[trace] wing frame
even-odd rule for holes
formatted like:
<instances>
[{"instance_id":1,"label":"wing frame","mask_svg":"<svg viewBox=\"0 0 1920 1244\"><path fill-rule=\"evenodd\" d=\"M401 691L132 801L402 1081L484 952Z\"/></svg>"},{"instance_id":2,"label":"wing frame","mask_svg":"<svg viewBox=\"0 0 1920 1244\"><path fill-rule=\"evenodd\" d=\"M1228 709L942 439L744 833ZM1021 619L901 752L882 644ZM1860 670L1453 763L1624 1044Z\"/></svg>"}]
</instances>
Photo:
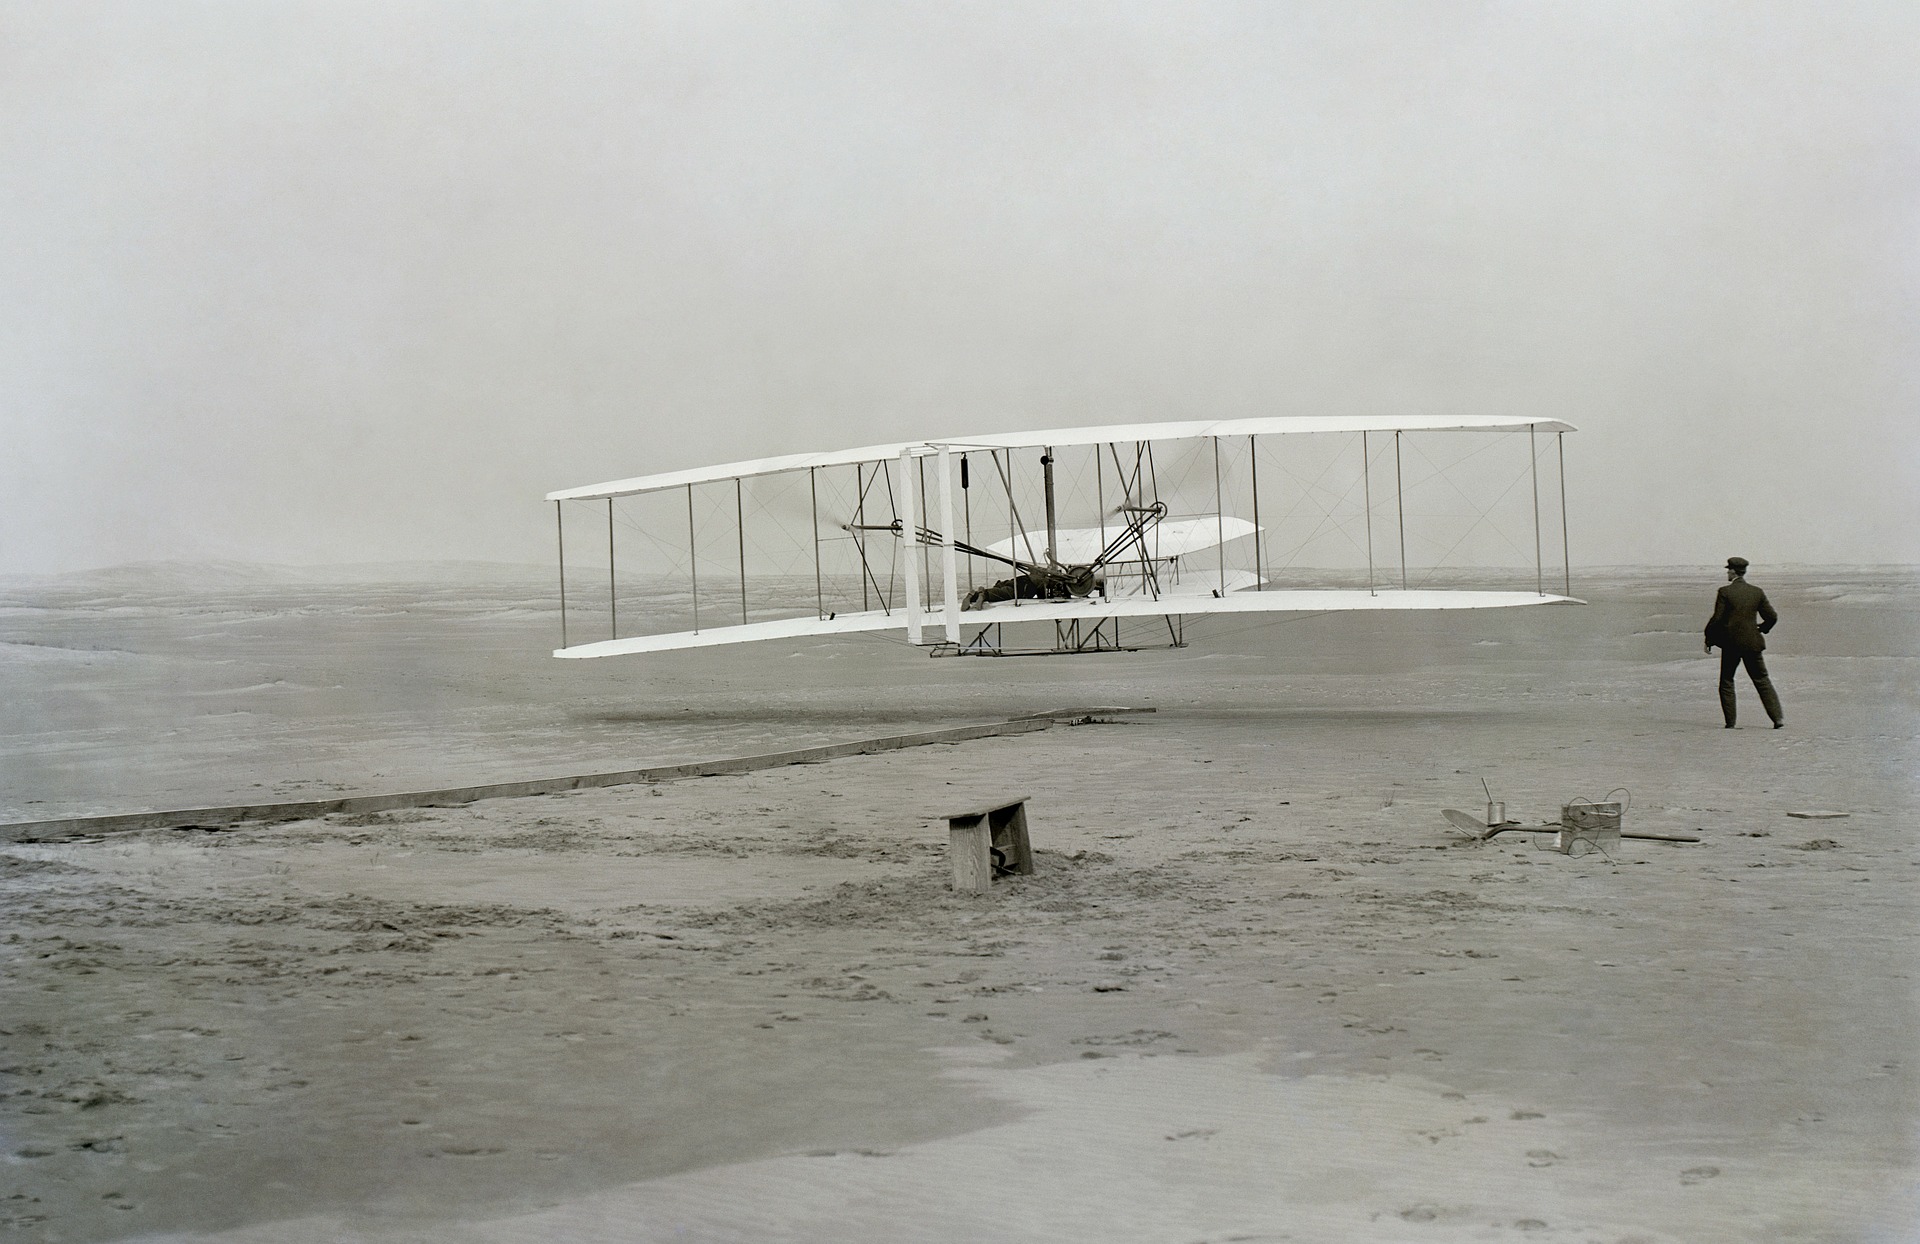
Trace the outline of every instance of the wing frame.
<instances>
[{"instance_id":1,"label":"wing frame","mask_svg":"<svg viewBox=\"0 0 1920 1244\"><path fill-rule=\"evenodd\" d=\"M1392 605L1340 603L1350 592L1273 590L1266 581L1261 547L1259 453L1251 452L1253 520L1228 515L1221 479L1221 438L1324 433L1360 433L1363 480L1371 491L1374 460L1365 446L1371 432L1393 432L1395 492L1399 492L1399 442L1405 432L1464 431L1525 433L1531 448L1540 431L1552 431L1559 445L1572 425L1556 420L1470 415L1286 417L1109 425L1011 433L934 442L901 442L842 451L747 460L689 471L669 472L548 493L559 518L565 501L604 501L608 509L606 566L612 639L575 645L566 642L566 524L560 516L562 657L601 656L803 636L905 629L910 644L928 646L927 623L945 630L945 645L956 645L965 625L1029 621L1100 625L1128 617L1193 613L1338 611L1353 608L1486 608L1505 593L1408 590L1403 511L1401 518L1401 586ZM1098 473L1103 450L1111 455L1124 511L1150 505L1167 524L1151 447L1158 441L1211 441L1215 513L1185 517L1171 556L1149 548L1146 525L1133 534L1138 553L1115 564L1139 567L1140 591L1115 598L1056 600L1052 589L1012 601L1012 615L988 619L982 610L960 608L956 587L957 554L1006 562L1017 572L1046 575L1081 561L1077 544L1063 551L1054 526L1052 456L1057 446L1092 446ZM811 480L825 466L853 466L862 515L868 486L885 477L890 523L846 525L859 558L863 602L870 584L880 594L881 610L829 611L821 587L818 498L813 500L815 615L753 621L748 607L745 519L739 516L742 480L799 471ZM678 489L688 492L686 567L692 576L693 630L621 638L612 508L615 498ZM701 628L701 560L695 545L692 497L696 485L730 483L740 534L737 623ZM1013 535L983 547L960 543L953 531L952 457L970 453L988 455L1006 491ZM1021 519L1014 503L1013 452L1041 447L1047 487L1047 540L1044 558L1037 556L1033 526ZM1550 596L1543 586L1537 449L1532 451L1536 590L1523 603L1573 602L1566 537L1565 450L1560 451L1561 521L1565 592ZM1218 548L1217 586L1205 597L1161 581L1154 564ZM886 530L900 541L882 591L861 533ZM1247 536L1253 537L1253 572L1228 568L1224 545ZM1368 599L1379 600L1373 562L1373 501L1367 500ZM1116 538L1092 562L1104 566L1123 539ZM927 474L937 474L938 500L927 497ZM1075 538L1095 536L1096 528L1066 529ZM1132 467L1121 460L1121 446L1131 445ZM894 571L903 571L902 593L894 592ZM1210 539L1199 530L1210 521L1217 528ZM1308 595L1312 603L1284 603Z\"/></svg>"}]
</instances>

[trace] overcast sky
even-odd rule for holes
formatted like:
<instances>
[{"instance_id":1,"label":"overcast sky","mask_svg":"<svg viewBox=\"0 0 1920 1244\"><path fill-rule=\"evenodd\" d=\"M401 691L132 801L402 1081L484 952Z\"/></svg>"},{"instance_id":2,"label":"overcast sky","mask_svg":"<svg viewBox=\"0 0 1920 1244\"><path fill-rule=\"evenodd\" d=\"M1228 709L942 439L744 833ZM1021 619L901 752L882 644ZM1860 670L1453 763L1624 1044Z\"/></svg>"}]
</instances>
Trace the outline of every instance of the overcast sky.
<instances>
[{"instance_id":1,"label":"overcast sky","mask_svg":"<svg viewBox=\"0 0 1920 1244\"><path fill-rule=\"evenodd\" d=\"M549 489L748 456L1094 421L1333 413L1519 413L1566 419L1575 563L1920 562L1920 4L1900 3L956 3L103 3L0 0L0 572L59 571L148 559L230 558L293 563L429 558L550 559Z\"/></svg>"}]
</instances>

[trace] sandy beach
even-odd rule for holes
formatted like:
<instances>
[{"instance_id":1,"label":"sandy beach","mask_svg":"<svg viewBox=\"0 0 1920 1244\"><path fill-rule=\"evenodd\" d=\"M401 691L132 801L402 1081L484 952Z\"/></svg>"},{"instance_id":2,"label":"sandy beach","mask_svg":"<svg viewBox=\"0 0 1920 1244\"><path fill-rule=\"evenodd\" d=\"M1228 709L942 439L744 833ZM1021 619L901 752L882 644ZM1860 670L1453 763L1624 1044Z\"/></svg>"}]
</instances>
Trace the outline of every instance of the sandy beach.
<instances>
[{"instance_id":1,"label":"sandy beach","mask_svg":"<svg viewBox=\"0 0 1920 1244\"><path fill-rule=\"evenodd\" d=\"M932 660L893 644L850 640L643 661L557 662L542 584L507 572L435 585L146 575L11 583L0 596L0 672L7 682L0 810L12 821L339 791L381 791L735 755L1094 704L1153 709L1027 734L729 776L315 821L0 844L0 1230L27 1241L1467 1241L1890 1241L1919 1239L1920 848L1914 839L1919 579L1910 571L1828 569L1768 575L1783 620L1768 655L1791 725L1772 732L1743 684L1744 730L1722 731L1699 635L1713 579L1624 571L1575 583L1591 605L1447 617L1332 617L1191 627L1189 649L1070 660ZM1475 843L1447 826L1442 808L1481 809L1483 780L1525 821L1626 788L1628 829L1701 837L1568 857L1529 833ZM942 811L1009 794L1028 796L1037 871L976 898L949 891Z\"/></svg>"}]
</instances>

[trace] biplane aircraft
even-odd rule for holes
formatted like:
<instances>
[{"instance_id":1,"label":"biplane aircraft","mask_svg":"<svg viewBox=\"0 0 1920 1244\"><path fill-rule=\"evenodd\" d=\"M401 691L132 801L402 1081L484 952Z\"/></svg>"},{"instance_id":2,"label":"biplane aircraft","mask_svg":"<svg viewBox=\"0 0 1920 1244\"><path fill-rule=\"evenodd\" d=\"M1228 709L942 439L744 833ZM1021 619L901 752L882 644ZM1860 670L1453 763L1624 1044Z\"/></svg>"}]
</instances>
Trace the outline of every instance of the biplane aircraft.
<instances>
[{"instance_id":1,"label":"biplane aircraft","mask_svg":"<svg viewBox=\"0 0 1920 1244\"><path fill-rule=\"evenodd\" d=\"M1112 425L889 444L667 472L553 492L559 549L563 658L588 658L859 632L897 632L935 656L1069 654L1184 646L1186 618L1207 615L1500 608L1575 601L1568 572L1563 434L1575 429L1561 421L1492 416L1370 418L1338 416ZM590 599L606 603L606 637L570 642L568 591L579 601L584 585ZM1558 520L1542 533L1540 463L1547 447L1559 492ZM1558 534L1561 594L1547 592L1546 536ZM569 540L568 506L605 507L585 525L586 557L578 517Z\"/></svg>"}]
</instances>

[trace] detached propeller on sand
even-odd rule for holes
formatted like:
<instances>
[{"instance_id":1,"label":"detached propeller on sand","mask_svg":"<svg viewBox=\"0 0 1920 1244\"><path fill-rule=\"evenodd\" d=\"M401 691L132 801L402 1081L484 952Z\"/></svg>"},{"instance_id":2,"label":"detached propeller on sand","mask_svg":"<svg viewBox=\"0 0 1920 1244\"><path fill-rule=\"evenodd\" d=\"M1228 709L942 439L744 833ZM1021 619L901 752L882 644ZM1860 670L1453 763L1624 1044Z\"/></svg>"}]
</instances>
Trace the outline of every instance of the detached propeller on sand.
<instances>
[{"instance_id":1,"label":"detached propeller on sand","mask_svg":"<svg viewBox=\"0 0 1920 1244\"><path fill-rule=\"evenodd\" d=\"M1484 824L1481 819L1463 811L1445 808L1442 813L1449 823L1476 840L1485 841L1501 833L1516 830L1535 832L1558 831L1564 827L1560 821L1549 821L1536 825L1528 825L1520 821L1506 820L1494 825ZM1618 835L1622 838L1683 843L1697 843L1702 840L1696 835L1670 835L1623 831Z\"/></svg>"}]
</instances>

